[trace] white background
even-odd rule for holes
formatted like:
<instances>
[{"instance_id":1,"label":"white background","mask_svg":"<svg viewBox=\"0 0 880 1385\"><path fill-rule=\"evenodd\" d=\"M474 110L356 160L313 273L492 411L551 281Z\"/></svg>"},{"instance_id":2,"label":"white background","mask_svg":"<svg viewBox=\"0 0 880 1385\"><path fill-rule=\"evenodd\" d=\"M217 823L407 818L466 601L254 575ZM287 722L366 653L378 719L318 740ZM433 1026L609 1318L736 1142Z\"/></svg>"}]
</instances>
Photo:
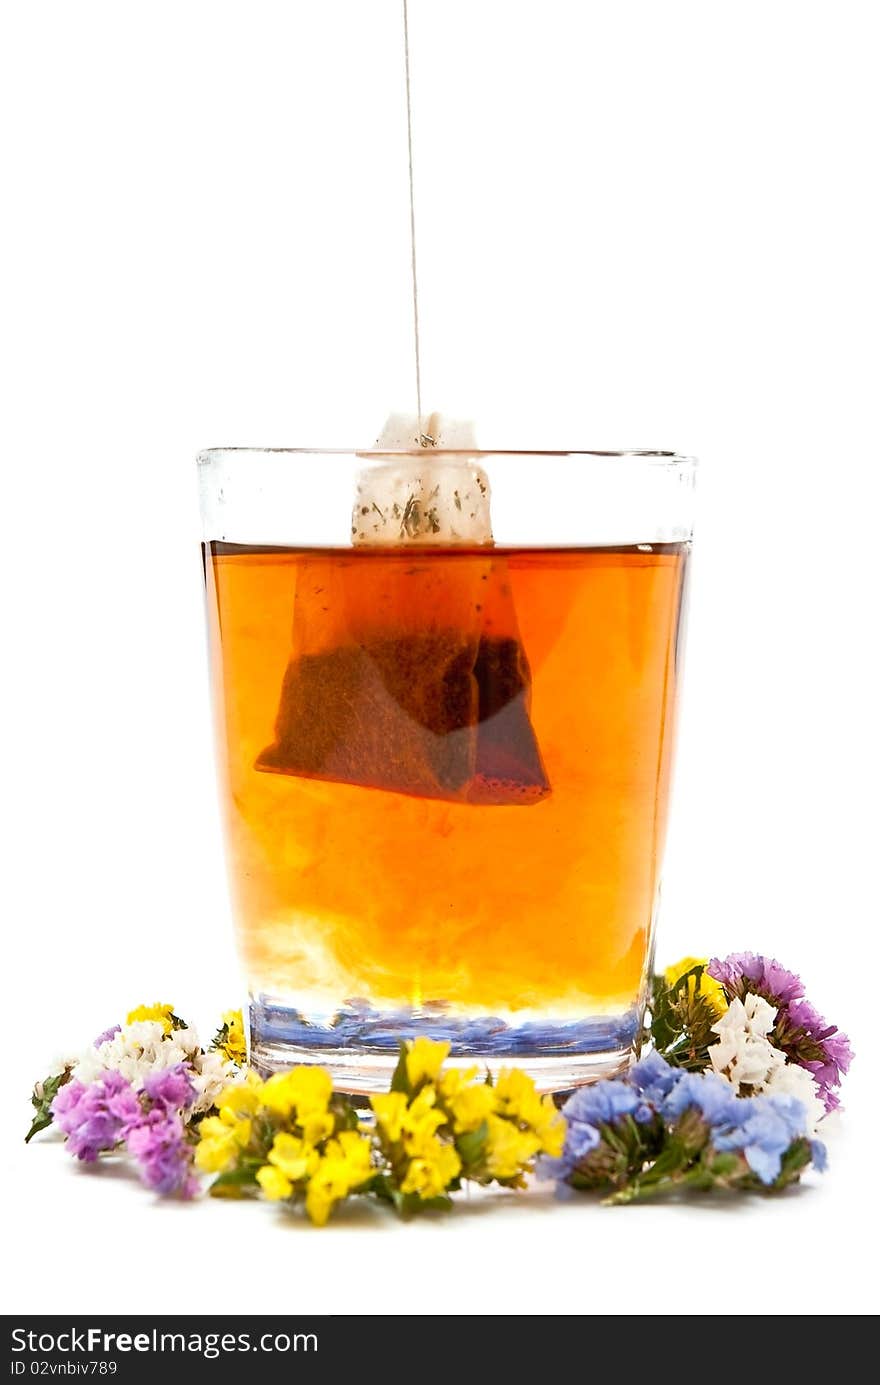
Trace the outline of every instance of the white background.
<instances>
[{"instance_id":1,"label":"white background","mask_svg":"<svg viewBox=\"0 0 880 1385\"><path fill-rule=\"evenodd\" d=\"M193 454L211 444L368 445L390 409L412 407L401 19L397 0L45 2L7 10L2 46L3 212L2 444L4 925L4 1186L10 1309L586 1312L865 1313L876 1245L874 1039L877 960L877 352L876 7L795 0L591 4L580 0L410 0L426 406L477 419L483 445L676 448L703 458L686 693L659 957L755 946L802 970L814 1001L852 1033L858 1052L826 1182L773 1204L608 1211L532 1195L510 1211L475 1207L445 1222L403 1227L367 1214L317 1234L263 1206L157 1206L139 1186L78 1172L51 1140L21 1147L27 1088L58 1049L82 1044L136 1002L167 997L206 1028L239 994L213 793Z\"/></svg>"}]
</instances>

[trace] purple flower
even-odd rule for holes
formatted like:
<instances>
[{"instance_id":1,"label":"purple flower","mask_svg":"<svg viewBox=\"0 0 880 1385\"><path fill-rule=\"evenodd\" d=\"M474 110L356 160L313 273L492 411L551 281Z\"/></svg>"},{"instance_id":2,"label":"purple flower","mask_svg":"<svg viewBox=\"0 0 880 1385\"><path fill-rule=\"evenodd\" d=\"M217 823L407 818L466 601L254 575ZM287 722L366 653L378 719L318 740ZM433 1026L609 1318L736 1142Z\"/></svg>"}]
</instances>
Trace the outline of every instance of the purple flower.
<instances>
[{"instance_id":1,"label":"purple flower","mask_svg":"<svg viewBox=\"0 0 880 1385\"><path fill-rule=\"evenodd\" d=\"M85 1162L95 1162L99 1153L113 1149L122 1140L129 1125L141 1116L141 1107L137 1095L126 1079L118 1072L108 1072L87 1086L76 1078L61 1087L52 1103L52 1113L57 1125L67 1136L67 1146L71 1154Z\"/></svg>"},{"instance_id":2,"label":"purple flower","mask_svg":"<svg viewBox=\"0 0 880 1385\"><path fill-rule=\"evenodd\" d=\"M117 1024L107 1029L97 1036L93 1046L97 1049L104 1043L112 1039L121 1029L121 1025Z\"/></svg>"},{"instance_id":3,"label":"purple flower","mask_svg":"<svg viewBox=\"0 0 880 1385\"><path fill-rule=\"evenodd\" d=\"M804 988L802 981L796 974L783 967L778 961L749 952L731 954L723 960L712 958L706 968L708 973L722 984L730 997L742 999L744 995L751 992L762 996L777 1007L789 1004L793 1000L803 996Z\"/></svg>"},{"instance_id":4,"label":"purple flower","mask_svg":"<svg viewBox=\"0 0 880 1385\"><path fill-rule=\"evenodd\" d=\"M779 1025L779 1043L789 1057L806 1068L813 1074L828 1111L835 1109L839 1104L839 1099L834 1089L839 1087L852 1062L853 1054L848 1037L834 1026L829 1024L808 1000L798 999L789 1006Z\"/></svg>"},{"instance_id":5,"label":"purple flower","mask_svg":"<svg viewBox=\"0 0 880 1385\"><path fill-rule=\"evenodd\" d=\"M787 1095L763 1095L750 1098L735 1098L727 1125L713 1132L712 1143L718 1152L741 1151L750 1167L764 1185L772 1184L780 1174L784 1154L795 1140L806 1135L806 1110L798 1099ZM817 1142L820 1152L816 1164L816 1168L824 1168L824 1147Z\"/></svg>"},{"instance_id":6,"label":"purple flower","mask_svg":"<svg viewBox=\"0 0 880 1385\"><path fill-rule=\"evenodd\" d=\"M185 1197L191 1197L198 1186L192 1167L192 1147L187 1137L180 1115L158 1105L146 1114L138 1123L128 1130L126 1141L127 1148L137 1162L141 1179L148 1187L161 1194L178 1193Z\"/></svg>"},{"instance_id":7,"label":"purple flower","mask_svg":"<svg viewBox=\"0 0 880 1385\"><path fill-rule=\"evenodd\" d=\"M733 954L722 960L713 957L706 970L721 983L730 998L752 993L760 995L776 1008L777 1014L770 1040L793 1062L807 1069L813 1076L828 1112L839 1106L838 1088L851 1063L853 1055L849 1039L834 1026L829 1024L810 1002L804 998L804 987L799 977L774 960L749 952Z\"/></svg>"},{"instance_id":8,"label":"purple flower","mask_svg":"<svg viewBox=\"0 0 880 1385\"><path fill-rule=\"evenodd\" d=\"M144 1092L159 1108L166 1112L172 1112L186 1109L191 1105L196 1095L189 1071L184 1063L180 1063L163 1071L148 1074L144 1081Z\"/></svg>"}]
</instances>

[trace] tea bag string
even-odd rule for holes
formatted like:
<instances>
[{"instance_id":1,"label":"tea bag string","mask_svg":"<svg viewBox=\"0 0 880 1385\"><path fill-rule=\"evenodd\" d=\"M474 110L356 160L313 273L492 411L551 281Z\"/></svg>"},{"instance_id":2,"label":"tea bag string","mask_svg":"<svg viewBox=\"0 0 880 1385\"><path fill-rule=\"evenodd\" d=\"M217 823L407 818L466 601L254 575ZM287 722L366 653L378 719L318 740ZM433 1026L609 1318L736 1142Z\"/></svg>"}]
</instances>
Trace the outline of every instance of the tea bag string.
<instances>
[{"instance_id":1,"label":"tea bag string","mask_svg":"<svg viewBox=\"0 0 880 1385\"><path fill-rule=\"evenodd\" d=\"M411 265L416 398L418 422L418 442L421 447L433 446L435 440L423 431L422 412L419 313L414 185L410 54L408 16L408 0L402 0L404 44L407 132L408 174L410 218Z\"/></svg>"}]
</instances>

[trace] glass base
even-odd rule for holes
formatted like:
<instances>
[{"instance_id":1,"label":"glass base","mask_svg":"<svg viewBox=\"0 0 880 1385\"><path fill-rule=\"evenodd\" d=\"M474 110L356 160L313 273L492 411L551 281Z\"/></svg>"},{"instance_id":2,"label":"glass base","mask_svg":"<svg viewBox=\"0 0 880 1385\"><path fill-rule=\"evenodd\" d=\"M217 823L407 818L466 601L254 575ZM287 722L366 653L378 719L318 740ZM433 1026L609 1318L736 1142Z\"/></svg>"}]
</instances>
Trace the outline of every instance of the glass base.
<instances>
[{"instance_id":1,"label":"glass base","mask_svg":"<svg viewBox=\"0 0 880 1385\"><path fill-rule=\"evenodd\" d=\"M556 1093L622 1072L632 1060L640 1022L637 1010L576 1020L509 1023L493 1016L470 1018L452 1015L439 1006L389 1012L376 1010L363 1003L352 1002L321 1023L306 1019L301 1011L263 996L250 1001L250 1064L263 1077L301 1063L319 1063L330 1071L338 1091L366 1095L387 1090L398 1059L400 1041L421 1035L451 1044L449 1065L466 1067L478 1064L496 1074L503 1067L518 1066L532 1077L539 1091Z\"/></svg>"}]
</instances>

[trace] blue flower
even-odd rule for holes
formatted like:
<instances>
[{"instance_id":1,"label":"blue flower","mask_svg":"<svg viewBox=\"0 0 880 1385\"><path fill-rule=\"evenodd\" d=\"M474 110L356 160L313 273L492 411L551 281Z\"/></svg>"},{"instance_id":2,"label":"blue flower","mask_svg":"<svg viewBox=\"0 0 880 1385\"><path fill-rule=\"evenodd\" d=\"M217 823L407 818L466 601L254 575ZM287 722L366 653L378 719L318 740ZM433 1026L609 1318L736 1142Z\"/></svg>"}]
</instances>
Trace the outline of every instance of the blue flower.
<instances>
[{"instance_id":1,"label":"blue flower","mask_svg":"<svg viewBox=\"0 0 880 1385\"><path fill-rule=\"evenodd\" d=\"M544 1180L555 1179L559 1180L567 1178L578 1164L590 1154L601 1142L601 1134L596 1127L586 1122L568 1120L565 1142L561 1155L557 1157L541 1156L536 1165L537 1177Z\"/></svg>"},{"instance_id":2,"label":"blue flower","mask_svg":"<svg viewBox=\"0 0 880 1385\"><path fill-rule=\"evenodd\" d=\"M623 1080L602 1080L592 1085L579 1088L563 1107L563 1113L568 1121L592 1125L611 1123L622 1117L633 1113L640 1104L640 1095Z\"/></svg>"},{"instance_id":3,"label":"blue flower","mask_svg":"<svg viewBox=\"0 0 880 1385\"><path fill-rule=\"evenodd\" d=\"M657 1052L652 1050L629 1070L627 1077L628 1083L647 1101L659 1104L666 1097L682 1076L681 1070L674 1068Z\"/></svg>"},{"instance_id":4,"label":"blue flower","mask_svg":"<svg viewBox=\"0 0 880 1385\"><path fill-rule=\"evenodd\" d=\"M813 1139L810 1143L810 1148L813 1168L818 1172L825 1172L828 1164L826 1145L821 1141Z\"/></svg>"},{"instance_id":5,"label":"blue flower","mask_svg":"<svg viewBox=\"0 0 880 1385\"><path fill-rule=\"evenodd\" d=\"M772 1184L780 1174L783 1156L795 1139L806 1135L806 1109L797 1098L785 1095L763 1095L750 1098L736 1098L725 1127L713 1131L712 1143L718 1152L741 1151L750 1168L765 1185ZM817 1169L824 1167L825 1147L820 1145L819 1157L815 1161Z\"/></svg>"},{"instance_id":6,"label":"blue flower","mask_svg":"<svg viewBox=\"0 0 880 1385\"><path fill-rule=\"evenodd\" d=\"M662 1113L667 1120L675 1120L691 1109L696 1109L709 1126L715 1126L736 1119L735 1108L743 1102L737 1098L730 1084L713 1073L683 1073L663 1102Z\"/></svg>"}]
</instances>

